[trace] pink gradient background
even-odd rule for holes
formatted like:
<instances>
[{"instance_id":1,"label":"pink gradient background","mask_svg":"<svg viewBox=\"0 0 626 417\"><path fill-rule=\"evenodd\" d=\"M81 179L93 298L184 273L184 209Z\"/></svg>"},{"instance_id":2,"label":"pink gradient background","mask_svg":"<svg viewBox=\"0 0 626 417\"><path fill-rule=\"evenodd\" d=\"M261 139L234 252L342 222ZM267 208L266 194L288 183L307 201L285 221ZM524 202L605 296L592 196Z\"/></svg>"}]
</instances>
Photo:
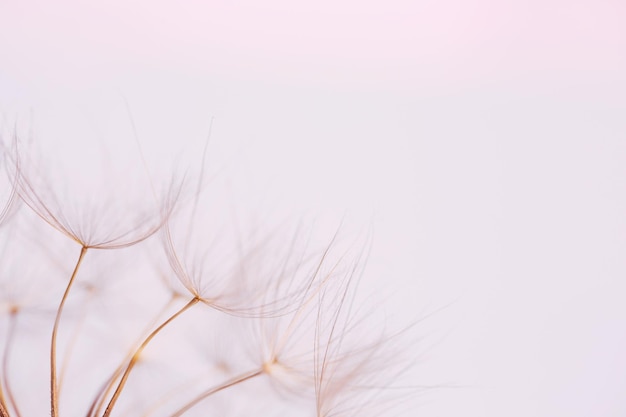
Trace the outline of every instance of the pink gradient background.
<instances>
[{"instance_id":1,"label":"pink gradient background","mask_svg":"<svg viewBox=\"0 0 626 417\"><path fill-rule=\"evenodd\" d=\"M170 2L103 2L4 2L2 29L3 71L7 76L61 81L81 79L88 83L95 78L111 78L128 74L134 68L145 72L146 68L237 78L288 81L305 84L326 84L400 90L487 83L535 78L543 79L584 78L588 81L618 77L623 72L626 58L622 52L626 46L623 23L626 5L618 1L535 1L513 2L487 1L407 1L317 2L305 5L286 1L248 2L218 2L190 1L174 5Z\"/></svg>"},{"instance_id":2,"label":"pink gradient background","mask_svg":"<svg viewBox=\"0 0 626 417\"><path fill-rule=\"evenodd\" d=\"M419 410L405 415L487 417L626 416L626 220L626 2L620 1L317 1L237 1L133 2L5 1L0 4L0 110L6 120L35 121L36 133L55 138L66 136L68 122L90 125L81 131L131 135L122 97L127 98L145 148L165 149L203 140L213 117L212 144L216 161L222 156L236 161L241 182L250 187L249 210L260 197L276 202L277 215L301 211L340 216L347 211L357 222L372 222L377 233L368 276L370 288L381 288L393 301L386 309L413 316L453 303L424 326L431 348L416 372L416 382L458 384L460 388L436 390L422 398Z\"/></svg>"}]
</instances>

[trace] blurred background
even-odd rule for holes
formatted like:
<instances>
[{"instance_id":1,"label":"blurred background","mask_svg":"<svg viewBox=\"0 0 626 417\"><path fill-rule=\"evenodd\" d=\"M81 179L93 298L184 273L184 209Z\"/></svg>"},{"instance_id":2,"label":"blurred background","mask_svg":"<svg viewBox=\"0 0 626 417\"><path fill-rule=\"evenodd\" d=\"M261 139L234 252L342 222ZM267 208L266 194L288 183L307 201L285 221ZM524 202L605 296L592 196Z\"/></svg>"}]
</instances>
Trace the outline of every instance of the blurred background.
<instances>
[{"instance_id":1,"label":"blurred background","mask_svg":"<svg viewBox=\"0 0 626 417\"><path fill-rule=\"evenodd\" d=\"M381 311L397 321L430 315L422 325L424 354L414 372L417 383L448 386L420 396L419 407L406 415L437 416L626 416L626 309L624 305L626 262L626 3L616 0L325 1L114 1L100 2L63 1L5 1L0 4L0 112L3 127L25 126L34 139L60 144L66 139L138 141L155 176L168 173L173 166L195 158L210 135L207 161L212 173L230 178L239 212L271 217L312 215L323 228L343 218L348 231L372 228L375 237L362 290L381 295Z\"/></svg>"}]
</instances>

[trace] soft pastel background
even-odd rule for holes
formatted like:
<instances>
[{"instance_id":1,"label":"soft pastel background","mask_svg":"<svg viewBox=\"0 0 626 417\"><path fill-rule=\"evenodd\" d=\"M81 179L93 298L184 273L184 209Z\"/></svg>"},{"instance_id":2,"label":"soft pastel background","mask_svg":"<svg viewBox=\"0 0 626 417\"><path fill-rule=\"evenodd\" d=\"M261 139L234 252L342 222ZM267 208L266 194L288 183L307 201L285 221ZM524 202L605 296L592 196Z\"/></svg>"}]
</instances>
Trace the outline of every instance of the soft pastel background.
<instances>
[{"instance_id":1,"label":"soft pastel background","mask_svg":"<svg viewBox=\"0 0 626 417\"><path fill-rule=\"evenodd\" d=\"M303 212L351 219L353 225L373 225L375 237L366 286L385 290L387 312L414 317L448 306L423 324L427 351L416 371L416 382L457 385L427 393L411 416L626 416L626 2L618 0L315 1L21 1L0 2L0 109L3 125L30 124L36 136L58 138L76 133L133 138L126 102L144 149L184 149L183 143L203 143L212 120L211 158L249 192L240 197L252 212L260 198L273 214Z\"/></svg>"}]
</instances>

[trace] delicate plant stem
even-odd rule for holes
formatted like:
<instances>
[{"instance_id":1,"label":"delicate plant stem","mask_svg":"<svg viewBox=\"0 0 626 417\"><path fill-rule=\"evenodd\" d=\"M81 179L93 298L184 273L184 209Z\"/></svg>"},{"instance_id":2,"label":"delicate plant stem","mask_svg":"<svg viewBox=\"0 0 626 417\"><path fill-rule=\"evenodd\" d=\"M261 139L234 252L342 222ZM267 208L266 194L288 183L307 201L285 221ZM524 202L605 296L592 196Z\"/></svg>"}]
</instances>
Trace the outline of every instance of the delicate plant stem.
<instances>
[{"instance_id":1,"label":"delicate plant stem","mask_svg":"<svg viewBox=\"0 0 626 417\"><path fill-rule=\"evenodd\" d=\"M191 387L195 386L201 382L202 377L197 377L180 386L161 396L158 401L148 408L140 417L148 417L151 415L163 405L173 398L178 394L186 391Z\"/></svg>"},{"instance_id":2,"label":"delicate plant stem","mask_svg":"<svg viewBox=\"0 0 626 417\"><path fill-rule=\"evenodd\" d=\"M2 367L4 375L3 376L3 382L5 386L6 390L6 394L10 404L15 412L17 417L22 417L20 412L8 379L8 366L10 357L10 353L13 342L15 336L15 332L17 319L17 311L12 311L10 315L10 319L9 330L7 338L7 342L3 356L3 365Z\"/></svg>"},{"instance_id":3,"label":"delicate plant stem","mask_svg":"<svg viewBox=\"0 0 626 417\"><path fill-rule=\"evenodd\" d=\"M165 321L151 333L147 337L135 352L130 360L114 393L102 417L108 417L111 413L113 408L119 397L132 370L139 359L140 355L144 349L149 343L161 330L187 310L200 301L199 297L194 297L184 306Z\"/></svg>"},{"instance_id":4,"label":"delicate plant stem","mask_svg":"<svg viewBox=\"0 0 626 417\"><path fill-rule=\"evenodd\" d=\"M0 383L0 417L9 417L9 415L7 409L1 382Z\"/></svg>"},{"instance_id":5,"label":"delicate plant stem","mask_svg":"<svg viewBox=\"0 0 626 417\"><path fill-rule=\"evenodd\" d=\"M6 389L7 398L17 417L21 417L20 411L13 395L13 391L9 382L9 358L11 350L11 346L13 343L13 339L15 336L15 330L17 319L17 311L11 311L9 318L9 330L4 348L4 352L2 356L2 382ZM2 416L4 411L8 417L8 406L5 401L4 393L1 394L2 406L0 406L0 416Z\"/></svg>"},{"instance_id":6,"label":"delicate plant stem","mask_svg":"<svg viewBox=\"0 0 626 417\"><path fill-rule=\"evenodd\" d=\"M57 333L63 308L71 287L74 281L85 254L87 253L88 247L83 245L81 250L73 272L71 276L58 308L55 320L52 334L50 352L51 374L50 380L51 390L51 417L58 417L58 390L56 364L56 343Z\"/></svg>"},{"instance_id":7,"label":"delicate plant stem","mask_svg":"<svg viewBox=\"0 0 626 417\"><path fill-rule=\"evenodd\" d=\"M80 316L80 321L75 327L71 338L66 349L62 362L60 365L60 370L58 374L58 386L59 392L61 388L62 388L66 373L69 366L69 361L73 354L76 345L80 335L80 332L85 323L87 315L87 308L92 300L91 301L92 293L85 300L83 306L82 312Z\"/></svg>"},{"instance_id":8,"label":"delicate plant stem","mask_svg":"<svg viewBox=\"0 0 626 417\"><path fill-rule=\"evenodd\" d=\"M179 417L203 400L216 393L233 386L246 381L252 379L265 373L264 367L260 369L248 372L240 375L229 380L206 391L201 394L171 415L170 417Z\"/></svg>"},{"instance_id":9,"label":"delicate plant stem","mask_svg":"<svg viewBox=\"0 0 626 417\"><path fill-rule=\"evenodd\" d=\"M124 370L124 367L131 358L135 348L132 348L130 351L98 392L94 399L88 412L86 417L93 417L99 414L109 393L113 388L115 382ZM173 295L167 303L162 308L159 314L154 319L142 334L148 334L149 329L153 327L157 323L158 319L163 313L169 309L178 297L179 296ZM139 345L138 341L135 345Z\"/></svg>"}]
</instances>

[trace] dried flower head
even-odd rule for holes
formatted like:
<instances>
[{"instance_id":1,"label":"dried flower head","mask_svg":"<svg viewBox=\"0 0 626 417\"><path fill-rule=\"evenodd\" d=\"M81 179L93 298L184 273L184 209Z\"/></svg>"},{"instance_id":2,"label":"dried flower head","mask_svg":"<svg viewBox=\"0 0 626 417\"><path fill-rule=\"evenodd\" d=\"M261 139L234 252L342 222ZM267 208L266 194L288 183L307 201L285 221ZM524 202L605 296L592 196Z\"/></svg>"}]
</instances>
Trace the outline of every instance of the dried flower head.
<instances>
[{"instance_id":1,"label":"dried flower head","mask_svg":"<svg viewBox=\"0 0 626 417\"><path fill-rule=\"evenodd\" d=\"M81 142L68 144L67 154L43 149L39 147L15 140L15 154L7 160L12 171L10 178L21 200L49 225L85 248L110 249L127 247L142 241L158 231L167 216L166 206L171 206L170 198L176 193L171 183L157 187L142 166L138 152L128 145L118 148L114 158L109 146L85 139Z\"/></svg>"},{"instance_id":2,"label":"dried flower head","mask_svg":"<svg viewBox=\"0 0 626 417\"><path fill-rule=\"evenodd\" d=\"M180 198L175 209L166 221L161 234L166 257L172 272L188 294L214 309L233 315L251 317L280 315L293 308L294 303L308 284L296 281L295 276L301 265L293 262L293 245L300 232L291 230L287 224L277 226L270 232L262 232L263 226L251 222L248 226L242 225L246 219L236 217L231 203L224 201L225 192L220 192L218 182L213 180L212 188L198 188L190 198ZM276 291L277 288L289 288L289 291Z\"/></svg>"}]
</instances>

